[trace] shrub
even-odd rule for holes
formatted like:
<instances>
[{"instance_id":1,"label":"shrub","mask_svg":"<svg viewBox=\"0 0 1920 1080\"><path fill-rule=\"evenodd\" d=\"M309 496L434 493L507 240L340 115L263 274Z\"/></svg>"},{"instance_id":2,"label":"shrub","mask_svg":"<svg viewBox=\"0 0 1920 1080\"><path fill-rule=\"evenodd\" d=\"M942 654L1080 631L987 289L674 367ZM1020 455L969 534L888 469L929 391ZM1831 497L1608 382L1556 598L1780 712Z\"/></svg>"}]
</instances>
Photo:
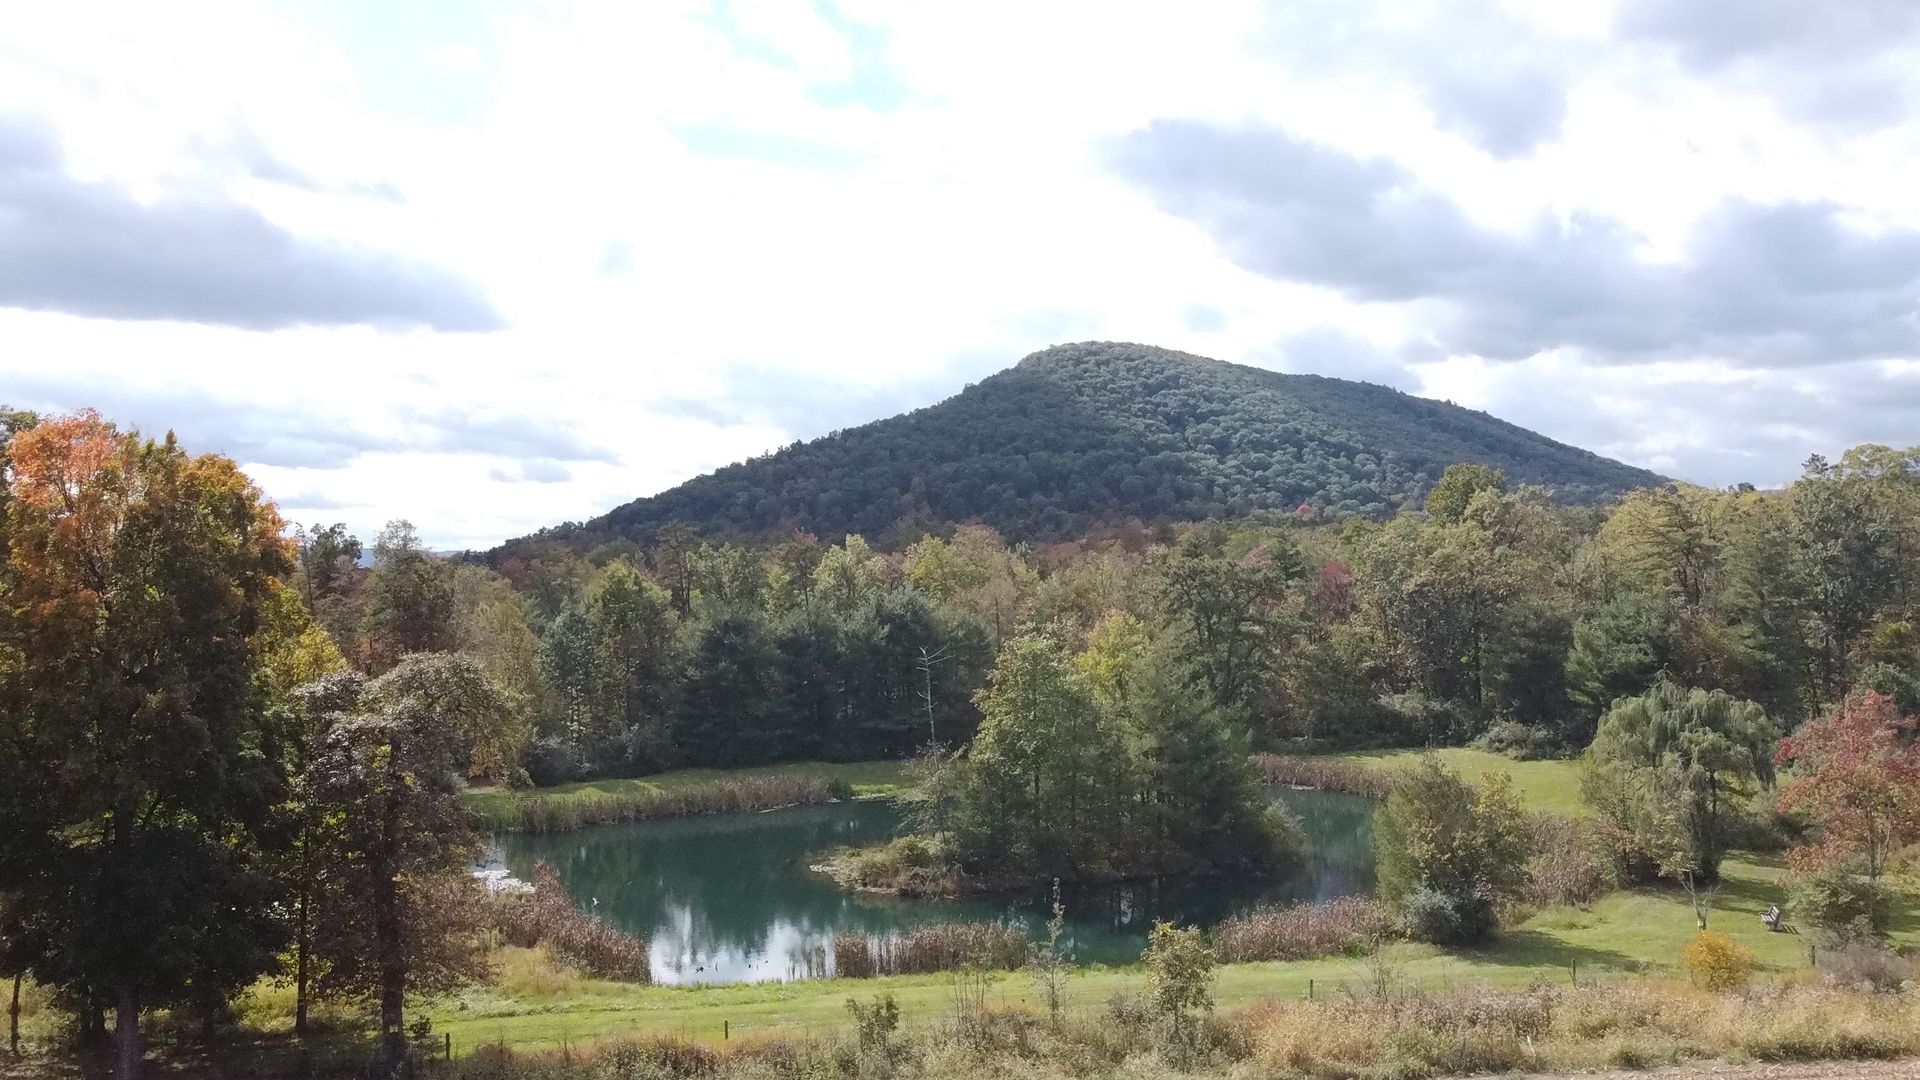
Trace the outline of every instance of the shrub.
<instances>
[{"instance_id":1,"label":"shrub","mask_svg":"<svg viewBox=\"0 0 1920 1080\"><path fill-rule=\"evenodd\" d=\"M1745 985L1756 966L1756 957L1752 951L1724 934L1704 930L1698 932L1682 953L1682 963L1699 984L1709 990L1727 990Z\"/></svg>"},{"instance_id":2,"label":"shrub","mask_svg":"<svg viewBox=\"0 0 1920 1080\"><path fill-rule=\"evenodd\" d=\"M1214 976L1215 956L1196 927L1178 928L1167 922L1158 922L1149 934L1148 945L1143 957L1146 968L1150 996L1154 1009L1169 1025L1176 1045L1191 1046L1193 1032L1190 1013L1211 1013L1213 1006L1211 987Z\"/></svg>"},{"instance_id":3,"label":"shrub","mask_svg":"<svg viewBox=\"0 0 1920 1080\"><path fill-rule=\"evenodd\" d=\"M1885 934L1891 918L1893 898L1886 886L1861 876L1837 870L1822 869L1795 874L1789 885L1789 912L1794 923L1804 929L1816 929L1831 939L1844 942L1879 938Z\"/></svg>"},{"instance_id":4,"label":"shrub","mask_svg":"<svg viewBox=\"0 0 1920 1080\"><path fill-rule=\"evenodd\" d=\"M1841 987L1867 989L1880 992L1900 991L1920 977L1920 966L1877 943L1864 941L1855 941L1837 948L1826 950L1818 955L1817 966L1828 981Z\"/></svg>"},{"instance_id":5,"label":"shrub","mask_svg":"<svg viewBox=\"0 0 1920 1080\"><path fill-rule=\"evenodd\" d=\"M1613 863L1605 841L1591 823L1548 812L1539 812L1531 815L1524 901L1539 906L1568 905L1584 908L1613 887Z\"/></svg>"},{"instance_id":6,"label":"shrub","mask_svg":"<svg viewBox=\"0 0 1920 1080\"><path fill-rule=\"evenodd\" d=\"M1393 919L1385 904L1370 897L1345 897L1322 903L1265 906L1223 921L1211 934L1218 959L1225 963L1302 959L1355 951L1393 929Z\"/></svg>"},{"instance_id":7,"label":"shrub","mask_svg":"<svg viewBox=\"0 0 1920 1080\"><path fill-rule=\"evenodd\" d=\"M1522 760L1539 760L1560 756L1562 749L1556 738L1548 730L1511 721L1505 721L1494 725L1471 743L1476 748Z\"/></svg>"},{"instance_id":8,"label":"shrub","mask_svg":"<svg viewBox=\"0 0 1920 1080\"><path fill-rule=\"evenodd\" d=\"M891 1041L900 1021L900 1010L892 994L888 993L876 997L864 1004L852 998L846 999L846 1006L855 1026L857 1043L862 1050L887 1054L891 1048Z\"/></svg>"},{"instance_id":9,"label":"shrub","mask_svg":"<svg viewBox=\"0 0 1920 1080\"><path fill-rule=\"evenodd\" d=\"M1403 932L1413 940L1437 944L1459 944L1485 940L1497 927L1497 916L1493 906L1482 898L1471 894L1456 894L1425 887L1419 887L1404 895L1400 903L1400 925Z\"/></svg>"},{"instance_id":10,"label":"shrub","mask_svg":"<svg viewBox=\"0 0 1920 1080\"><path fill-rule=\"evenodd\" d=\"M1410 933L1424 940L1457 943L1478 940L1496 928L1499 908L1518 895L1525 882L1527 824L1505 774L1490 775L1477 790L1431 756L1397 778L1393 793L1374 820L1380 895L1401 910Z\"/></svg>"}]
</instances>

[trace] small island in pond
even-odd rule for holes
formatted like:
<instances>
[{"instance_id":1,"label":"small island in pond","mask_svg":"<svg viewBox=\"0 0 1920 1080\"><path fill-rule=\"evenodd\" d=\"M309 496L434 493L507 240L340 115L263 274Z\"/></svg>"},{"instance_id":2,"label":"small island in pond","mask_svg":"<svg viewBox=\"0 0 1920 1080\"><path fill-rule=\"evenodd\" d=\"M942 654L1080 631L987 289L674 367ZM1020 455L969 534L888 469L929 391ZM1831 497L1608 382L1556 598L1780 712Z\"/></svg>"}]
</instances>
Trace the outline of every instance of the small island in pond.
<instances>
[{"instance_id":1,"label":"small island in pond","mask_svg":"<svg viewBox=\"0 0 1920 1080\"><path fill-rule=\"evenodd\" d=\"M1231 710L1216 701L1208 673L1168 646L1182 628L1150 636L1139 619L1119 614L1108 619L1077 654L1038 634L1010 640L978 698L983 722L966 755L926 754L910 833L886 844L837 850L815 867L848 888L914 896L942 896L1016 889L1051 880L1081 883L1278 870L1299 860L1304 844L1302 830L1285 807L1270 803L1248 761L1246 739ZM1190 552L1168 559L1170 578L1229 569L1254 579L1269 572L1266 568L1234 566Z\"/></svg>"}]
</instances>

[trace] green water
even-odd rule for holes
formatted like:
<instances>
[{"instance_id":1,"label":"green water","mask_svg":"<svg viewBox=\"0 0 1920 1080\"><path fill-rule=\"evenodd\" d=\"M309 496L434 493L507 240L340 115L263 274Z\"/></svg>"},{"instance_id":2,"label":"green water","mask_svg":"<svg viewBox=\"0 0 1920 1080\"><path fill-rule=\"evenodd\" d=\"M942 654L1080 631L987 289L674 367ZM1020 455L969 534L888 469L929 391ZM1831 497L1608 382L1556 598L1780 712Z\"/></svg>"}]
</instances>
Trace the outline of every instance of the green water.
<instances>
[{"instance_id":1,"label":"green water","mask_svg":"<svg viewBox=\"0 0 1920 1080\"><path fill-rule=\"evenodd\" d=\"M811 856L830 848L881 841L895 835L900 815L884 802L858 802L745 815L694 817L549 834L505 834L496 843L509 869L525 879L542 859L556 868L579 906L649 939L655 981L664 983L764 981L808 975L810 958L842 932L882 933L922 923L993 920L1020 924L1036 937L1044 931L1049 905L1041 890L1025 895L934 901L908 900L845 892L807 869ZM1314 845L1305 867L1289 876L1228 878L1075 888L1065 892L1068 943L1081 963L1128 963L1137 959L1154 919L1206 926L1261 902L1327 898L1369 891L1372 886L1371 803L1354 795L1275 789L1270 793L1295 810Z\"/></svg>"}]
</instances>

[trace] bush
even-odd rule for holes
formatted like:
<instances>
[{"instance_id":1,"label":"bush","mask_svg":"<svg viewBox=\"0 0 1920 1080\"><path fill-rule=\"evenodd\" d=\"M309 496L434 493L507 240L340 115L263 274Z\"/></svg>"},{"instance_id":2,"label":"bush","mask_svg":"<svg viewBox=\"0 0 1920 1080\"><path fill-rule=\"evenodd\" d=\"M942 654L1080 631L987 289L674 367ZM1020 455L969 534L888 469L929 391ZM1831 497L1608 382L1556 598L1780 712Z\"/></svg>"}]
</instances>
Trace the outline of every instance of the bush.
<instances>
[{"instance_id":1,"label":"bush","mask_svg":"<svg viewBox=\"0 0 1920 1080\"><path fill-rule=\"evenodd\" d=\"M852 998L846 999L846 1006L854 1023L858 1045L862 1050L886 1054L890 1052L892 1038L899 1026L900 1011L892 993L877 996L869 1003L864 1004Z\"/></svg>"},{"instance_id":2,"label":"bush","mask_svg":"<svg viewBox=\"0 0 1920 1080\"><path fill-rule=\"evenodd\" d=\"M1828 981L1838 986L1885 992L1901 991L1920 977L1920 966L1877 943L1857 941L1818 954L1817 966Z\"/></svg>"},{"instance_id":3,"label":"bush","mask_svg":"<svg viewBox=\"0 0 1920 1080\"><path fill-rule=\"evenodd\" d=\"M1703 930L1684 948L1681 958L1683 965L1700 985L1709 990L1723 990L1737 988L1746 984L1757 963L1754 952L1724 934Z\"/></svg>"},{"instance_id":4,"label":"bush","mask_svg":"<svg viewBox=\"0 0 1920 1080\"><path fill-rule=\"evenodd\" d=\"M1496 928L1499 908L1519 895L1525 884L1527 823L1505 774L1492 774L1477 789L1429 755L1415 768L1400 774L1385 807L1374 818L1380 896L1399 908L1409 934L1424 941L1463 943L1482 939Z\"/></svg>"},{"instance_id":5,"label":"bush","mask_svg":"<svg viewBox=\"0 0 1920 1080\"><path fill-rule=\"evenodd\" d=\"M526 764L527 775L535 786L553 786L576 781L586 773L586 761L570 741L549 737L535 741Z\"/></svg>"},{"instance_id":6,"label":"bush","mask_svg":"<svg viewBox=\"0 0 1920 1080\"><path fill-rule=\"evenodd\" d=\"M1400 902L1400 923L1402 931L1413 940L1436 944L1462 944L1485 940L1497 927L1497 914L1492 905L1478 896L1454 894L1420 886L1406 894Z\"/></svg>"},{"instance_id":7,"label":"bush","mask_svg":"<svg viewBox=\"0 0 1920 1080\"><path fill-rule=\"evenodd\" d=\"M1537 906L1568 905L1585 908L1614 886L1612 857L1605 840L1591 823L1547 812L1532 814L1523 900Z\"/></svg>"},{"instance_id":8,"label":"bush","mask_svg":"<svg viewBox=\"0 0 1920 1080\"><path fill-rule=\"evenodd\" d=\"M1227 919L1215 928L1211 936L1219 959L1227 963L1300 959L1354 952L1393 930L1393 918L1386 905L1370 897L1347 897L1317 904L1309 903L1264 907Z\"/></svg>"},{"instance_id":9,"label":"bush","mask_svg":"<svg viewBox=\"0 0 1920 1080\"><path fill-rule=\"evenodd\" d=\"M1845 942L1876 939L1884 936L1891 918L1893 898L1886 886L1861 876L1836 870L1819 870L1795 875L1789 885L1789 913L1793 922L1803 929L1816 929L1835 941Z\"/></svg>"},{"instance_id":10,"label":"bush","mask_svg":"<svg viewBox=\"0 0 1920 1080\"><path fill-rule=\"evenodd\" d=\"M1147 948L1143 956L1153 1009L1169 1024L1175 1045L1191 1047L1193 1030L1190 1013L1208 1014L1213 1008L1212 985L1216 960L1197 928L1177 928L1167 922L1158 922L1150 932Z\"/></svg>"},{"instance_id":11,"label":"bush","mask_svg":"<svg viewBox=\"0 0 1920 1080\"><path fill-rule=\"evenodd\" d=\"M1510 721L1505 721L1494 725L1471 743L1476 748L1522 760L1540 760L1561 756L1562 748L1554 735L1545 729Z\"/></svg>"}]
</instances>

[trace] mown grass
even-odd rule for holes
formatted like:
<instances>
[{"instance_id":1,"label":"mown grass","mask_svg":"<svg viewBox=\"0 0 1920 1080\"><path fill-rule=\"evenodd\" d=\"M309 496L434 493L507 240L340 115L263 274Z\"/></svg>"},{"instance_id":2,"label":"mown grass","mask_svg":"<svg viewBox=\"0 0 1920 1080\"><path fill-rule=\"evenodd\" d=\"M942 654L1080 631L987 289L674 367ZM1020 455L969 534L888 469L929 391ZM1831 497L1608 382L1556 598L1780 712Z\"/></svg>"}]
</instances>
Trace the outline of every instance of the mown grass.
<instances>
[{"instance_id":1,"label":"mown grass","mask_svg":"<svg viewBox=\"0 0 1920 1080\"><path fill-rule=\"evenodd\" d=\"M499 788L477 789L466 794L466 803L486 829L507 830L524 827L529 823L583 823L658 815L629 812L653 805L699 808L701 791L759 786L774 789L788 786L777 782L790 781L794 790L844 783L860 796L890 795L905 790L908 763L896 761L852 763L804 762L735 770L685 769L636 778L598 780L526 790Z\"/></svg>"}]
</instances>

